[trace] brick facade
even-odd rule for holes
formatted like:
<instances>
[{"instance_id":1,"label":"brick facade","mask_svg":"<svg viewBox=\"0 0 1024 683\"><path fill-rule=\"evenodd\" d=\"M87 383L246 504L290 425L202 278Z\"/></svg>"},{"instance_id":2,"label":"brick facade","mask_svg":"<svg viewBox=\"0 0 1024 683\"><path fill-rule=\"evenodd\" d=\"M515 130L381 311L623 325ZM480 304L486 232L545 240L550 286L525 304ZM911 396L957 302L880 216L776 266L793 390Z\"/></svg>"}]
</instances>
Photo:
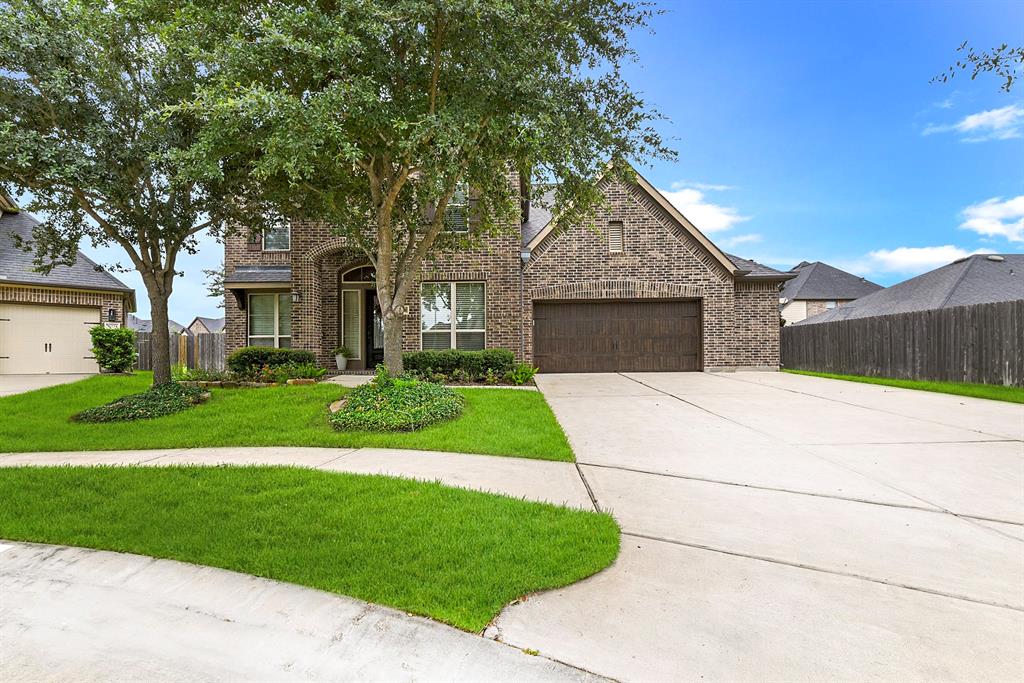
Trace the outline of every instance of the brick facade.
<instances>
[{"instance_id":1,"label":"brick facade","mask_svg":"<svg viewBox=\"0 0 1024 683\"><path fill-rule=\"evenodd\" d=\"M126 323L126 293L109 291L85 290L11 284L13 285L0 285L0 303L18 303L67 306L96 307L100 308L102 321L106 323L109 310L113 309L116 313L117 321L122 328Z\"/></svg>"},{"instance_id":2,"label":"brick facade","mask_svg":"<svg viewBox=\"0 0 1024 683\"><path fill-rule=\"evenodd\" d=\"M484 237L476 248L463 251L440 251L428 259L410 290L403 330L403 349L420 349L420 282L485 282L486 347L511 349L522 360L532 359L532 308L534 300L678 298L700 298L702 305L703 366L707 369L746 367L778 368L779 362L778 280L738 280L639 186L607 182L603 188L609 204L595 213L592 227L572 226L547 236L533 251L525 269L520 260L521 244L518 226L507 226L501 235ZM291 252L263 252L243 234L226 239L225 260L228 275L239 265L290 265L292 272L291 292L297 295L292 304L292 347L312 350L322 365L332 364L331 352L338 344L338 273L367 262L360 252L319 224L295 221L292 227ZM246 316L230 293L225 299L227 353L246 345ZM623 222L624 246L622 252L610 252L603 229L611 221Z\"/></svg>"}]
</instances>

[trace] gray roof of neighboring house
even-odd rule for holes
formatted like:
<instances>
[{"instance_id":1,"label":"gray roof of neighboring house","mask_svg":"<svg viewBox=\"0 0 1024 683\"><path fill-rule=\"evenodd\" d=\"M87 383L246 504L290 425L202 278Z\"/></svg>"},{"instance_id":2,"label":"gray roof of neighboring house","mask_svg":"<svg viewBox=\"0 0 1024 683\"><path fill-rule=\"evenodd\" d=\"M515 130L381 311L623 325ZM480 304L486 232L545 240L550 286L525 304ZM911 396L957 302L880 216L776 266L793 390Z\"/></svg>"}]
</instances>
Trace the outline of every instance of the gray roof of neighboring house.
<instances>
[{"instance_id":1,"label":"gray roof of neighboring house","mask_svg":"<svg viewBox=\"0 0 1024 683\"><path fill-rule=\"evenodd\" d=\"M187 326L191 328L193 324L197 321L201 322L210 333L218 333L223 331L225 326L225 317L213 318L198 316Z\"/></svg>"},{"instance_id":2,"label":"gray roof of neighboring house","mask_svg":"<svg viewBox=\"0 0 1024 683\"><path fill-rule=\"evenodd\" d=\"M12 213L5 210L0 213L0 282L99 290L119 291L134 294L134 290L100 267L79 251L75 263L70 266L56 265L48 275L33 270L33 254L17 247L13 235L19 236L22 240L31 241L33 228L41 222L26 212Z\"/></svg>"},{"instance_id":3,"label":"gray roof of neighboring house","mask_svg":"<svg viewBox=\"0 0 1024 683\"><path fill-rule=\"evenodd\" d=\"M145 333L152 332L152 321L147 319L142 319L129 313L126 323L127 327L138 332L143 332ZM169 332L173 334L181 334L186 328L182 325L172 320L168 320L168 326Z\"/></svg>"},{"instance_id":4,"label":"gray roof of neighboring house","mask_svg":"<svg viewBox=\"0 0 1024 683\"><path fill-rule=\"evenodd\" d=\"M779 297L791 300L850 300L857 299L880 290L882 286L822 262L803 262L790 270L797 276L784 284Z\"/></svg>"},{"instance_id":5,"label":"gray roof of neighboring house","mask_svg":"<svg viewBox=\"0 0 1024 683\"><path fill-rule=\"evenodd\" d=\"M287 266L270 266L240 265L229 275L225 279L225 285L236 283L286 283L291 281L291 268Z\"/></svg>"},{"instance_id":6,"label":"gray roof of neighboring house","mask_svg":"<svg viewBox=\"0 0 1024 683\"><path fill-rule=\"evenodd\" d=\"M1024 254L981 255L967 257L861 298L845 306L835 308L794 324L800 325L954 307L967 305L1024 299Z\"/></svg>"},{"instance_id":7,"label":"gray roof of neighboring house","mask_svg":"<svg viewBox=\"0 0 1024 683\"><path fill-rule=\"evenodd\" d=\"M761 278L782 280L791 277L791 273L785 273L754 261L726 253L725 254L734 265L741 270L748 271L743 277L748 279L753 278Z\"/></svg>"}]
</instances>

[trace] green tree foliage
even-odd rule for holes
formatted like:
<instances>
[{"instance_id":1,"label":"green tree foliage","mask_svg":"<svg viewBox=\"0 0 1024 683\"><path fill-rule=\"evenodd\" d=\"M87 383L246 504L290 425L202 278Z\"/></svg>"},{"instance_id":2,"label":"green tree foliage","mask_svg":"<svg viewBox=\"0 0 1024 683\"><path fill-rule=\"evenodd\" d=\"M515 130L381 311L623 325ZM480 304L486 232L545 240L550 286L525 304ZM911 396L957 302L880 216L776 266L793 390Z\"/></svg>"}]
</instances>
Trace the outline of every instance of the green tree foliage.
<instances>
[{"instance_id":1,"label":"green tree foliage","mask_svg":"<svg viewBox=\"0 0 1024 683\"><path fill-rule=\"evenodd\" d=\"M984 73L991 73L1002 79L1000 90L1009 94L1014 83L1024 72L1024 47L1012 47L1004 43L997 47L986 51L977 51L965 41L956 50L963 55L944 72L934 77L931 81L946 83L960 71L971 71L971 81Z\"/></svg>"},{"instance_id":2,"label":"green tree foliage","mask_svg":"<svg viewBox=\"0 0 1024 683\"><path fill-rule=\"evenodd\" d=\"M197 234L206 229L216 232L231 214L232 204L217 178L182 180L173 151L190 149L199 138L192 122L161 115L165 107L193 97L205 74L183 42L169 48L162 15L151 13L143 2L92 0L2 0L0 8L0 187L29 192L33 199L27 208L46 218L32 236L37 268L45 273L52 265L73 263L81 239L96 245L118 245L144 282L152 308L154 385L170 380L167 302L172 292L178 254L197 250Z\"/></svg>"},{"instance_id":3,"label":"green tree foliage","mask_svg":"<svg viewBox=\"0 0 1024 683\"><path fill-rule=\"evenodd\" d=\"M626 160L672 156L653 126L659 117L624 80L620 68L634 56L627 39L630 32L644 29L652 13L646 4L612 0L301 0L238 2L196 0L178 8L172 35L199 49L208 70L195 96L175 109L173 118L193 122L200 135L191 148L178 156L200 182L229 182L252 209L267 200L281 215L323 221L364 251L374 266L385 331L385 365L395 373L402 371L401 340L403 309L424 258L434 249L460 247L474 240L446 230L449 205L465 186L472 187L470 220L473 237L518 226L519 197L509 174L513 170L533 180L558 183L554 207L567 223L583 219L602 198L596 182L604 172L627 180L632 174Z\"/></svg>"}]
</instances>

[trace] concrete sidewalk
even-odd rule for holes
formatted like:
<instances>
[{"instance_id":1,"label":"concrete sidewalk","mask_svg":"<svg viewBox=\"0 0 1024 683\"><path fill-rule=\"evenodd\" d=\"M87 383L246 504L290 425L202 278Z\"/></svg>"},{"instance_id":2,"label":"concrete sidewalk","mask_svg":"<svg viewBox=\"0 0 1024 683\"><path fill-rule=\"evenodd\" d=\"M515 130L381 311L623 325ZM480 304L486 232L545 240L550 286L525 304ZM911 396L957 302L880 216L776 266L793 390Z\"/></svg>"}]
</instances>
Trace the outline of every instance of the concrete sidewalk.
<instances>
[{"instance_id":1,"label":"concrete sidewalk","mask_svg":"<svg viewBox=\"0 0 1024 683\"><path fill-rule=\"evenodd\" d=\"M586 672L429 620L343 596L213 568L126 554L46 545L0 542L0 679L7 681L209 681L213 680L262 681L520 681L585 682L601 680Z\"/></svg>"},{"instance_id":2,"label":"concrete sidewalk","mask_svg":"<svg viewBox=\"0 0 1024 683\"><path fill-rule=\"evenodd\" d=\"M62 465L135 465L158 466L181 465L291 465L324 470L368 474L382 474L443 483L452 486L508 495L525 499L593 510L593 504L574 464L522 458L412 450L369 448L350 449L299 447L229 447L222 448L162 449L126 451L46 452L0 454L0 467Z\"/></svg>"}]
</instances>

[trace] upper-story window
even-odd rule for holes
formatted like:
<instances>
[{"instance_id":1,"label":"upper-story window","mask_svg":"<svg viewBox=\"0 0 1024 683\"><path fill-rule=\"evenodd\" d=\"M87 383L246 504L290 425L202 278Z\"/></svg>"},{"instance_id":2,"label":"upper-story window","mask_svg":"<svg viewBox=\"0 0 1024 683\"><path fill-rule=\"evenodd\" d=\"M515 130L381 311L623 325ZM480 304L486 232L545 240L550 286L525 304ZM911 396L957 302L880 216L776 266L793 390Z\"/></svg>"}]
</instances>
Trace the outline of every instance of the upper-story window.
<instances>
[{"instance_id":1,"label":"upper-story window","mask_svg":"<svg viewBox=\"0 0 1024 683\"><path fill-rule=\"evenodd\" d=\"M263 251L290 251L290 223L285 217L279 217L272 220L271 226L264 230L263 239Z\"/></svg>"},{"instance_id":2,"label":"upper-story window","mask_svg":"<svg viewBox=\"0 0 1024 683\"><path fill-rule=\"evenodd\" d=\"M465 233L469 231L469 224L468 220L469 208L469 191L468 184L464 183L459 183L446 207L445 214L446 229L452 232L459 233Z\"/></svg>"}]
</instances>

